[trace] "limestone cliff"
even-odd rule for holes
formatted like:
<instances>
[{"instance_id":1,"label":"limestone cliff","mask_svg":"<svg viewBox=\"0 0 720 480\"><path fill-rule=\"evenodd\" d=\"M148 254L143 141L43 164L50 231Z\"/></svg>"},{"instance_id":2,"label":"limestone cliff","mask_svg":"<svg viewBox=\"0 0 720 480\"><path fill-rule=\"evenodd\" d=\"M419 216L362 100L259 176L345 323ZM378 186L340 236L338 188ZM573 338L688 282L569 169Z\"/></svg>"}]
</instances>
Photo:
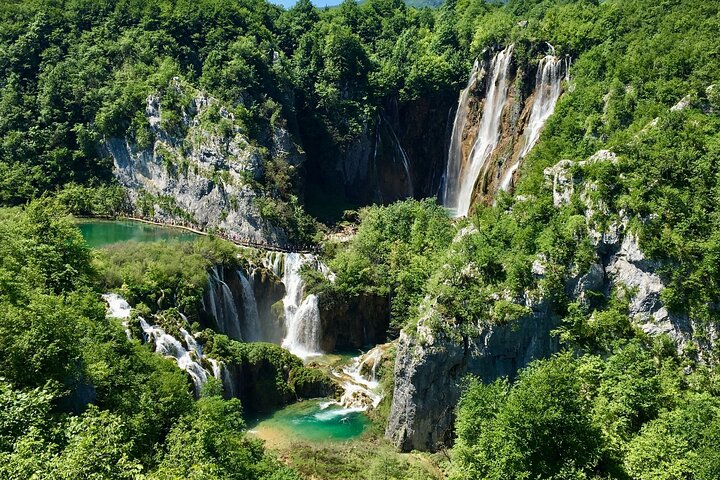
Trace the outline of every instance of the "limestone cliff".
<instances>
[{"instance_id":1,"label":"limestone cliff","mask_svg":"<svg viewBox=\"0 0 720 480\"><path fill-rule=\"evenodd\" d=\"M107 138L103 146L114 162L114 174L119 183L128 189L130 201L137 214L163 222L181 222L206 230L219 230L229 235L252 243L283 245L288 241L286 234L281 228L264 218L258 200L262 195L256 183L264 175L262 147L253 145L238 120L214 99L176 80L167 89L187 99L179 114L167 106L164 96L154 95L148 96L145 112L148 130L144 145L134 138ZM294 169L302 164L304 157L288 132L276 126L264 148L285 159Z\"/></svg>"}]
</instances>

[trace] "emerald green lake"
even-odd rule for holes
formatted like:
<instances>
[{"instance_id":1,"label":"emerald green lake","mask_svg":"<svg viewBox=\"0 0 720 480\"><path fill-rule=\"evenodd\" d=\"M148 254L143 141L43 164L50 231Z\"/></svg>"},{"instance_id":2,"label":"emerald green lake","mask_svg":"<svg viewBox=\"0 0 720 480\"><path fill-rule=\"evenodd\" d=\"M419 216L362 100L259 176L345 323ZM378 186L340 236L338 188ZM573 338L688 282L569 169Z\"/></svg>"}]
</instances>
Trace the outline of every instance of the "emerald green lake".
<instances>
[{"instance_id":1,"label":"emerald green lake","mask_svg":"<svg viewBox=\"0 0 720 480\"><path fill-rule=\"evenodd\" d=\"M195 234L176 228L158 226L130 220L80 220L77 225L90 248L100 248L117 243L129 241L142 242L153 242L165 240L194 241L199 237Z\"/></svg>"},{"instance_id":2,"label":"emerald green lake","mask_svg":"<svg viewBox=\"0 0 720 480\"><path fill-rule=\"evenodd\" d=\"M290 405L265 418L249 422L250 433L264 440L270 445L278 445L301 441L315 442L338 441L350 440L359 436L364 432L370 421L364 413L355 409L345 409L333 404L328 406L327 402L307 401Z\"/></svg>"}]
</instances>

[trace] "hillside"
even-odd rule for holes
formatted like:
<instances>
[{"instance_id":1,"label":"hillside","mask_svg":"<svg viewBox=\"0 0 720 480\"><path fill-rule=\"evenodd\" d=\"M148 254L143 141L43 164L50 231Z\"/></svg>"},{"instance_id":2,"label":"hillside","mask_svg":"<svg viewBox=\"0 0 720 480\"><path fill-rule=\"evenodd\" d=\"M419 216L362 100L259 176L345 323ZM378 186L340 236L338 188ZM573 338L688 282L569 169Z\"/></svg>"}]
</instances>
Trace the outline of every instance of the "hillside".
<instances>
[{"instance_id":1,"label":"hillside","mask_svg":"<svg viewBox=\"0 0 720 480\"><path fill-rule=\"evenodd\" d=\"M386 0L348 1L322 10L303 0L286 10L262 0L12 0L0 4L0 402L0 478L294 479L397 478L714 479L720 477L720 394L717 369L720 328L720 106L719 5L691 0L513 0L503 3L463 0L433 4Z\"/></svg>"}]
</instances>

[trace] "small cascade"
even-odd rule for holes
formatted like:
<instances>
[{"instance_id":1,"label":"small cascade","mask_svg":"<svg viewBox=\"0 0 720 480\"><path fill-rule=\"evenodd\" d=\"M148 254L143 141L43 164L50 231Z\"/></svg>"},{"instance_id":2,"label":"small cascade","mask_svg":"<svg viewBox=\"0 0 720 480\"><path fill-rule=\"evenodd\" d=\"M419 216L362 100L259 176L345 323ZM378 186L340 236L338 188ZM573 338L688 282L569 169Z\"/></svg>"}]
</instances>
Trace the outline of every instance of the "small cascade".
<instances>
[{"instance_id":1,"label":"small cascade","mask_svg":"<svg viewBox=\"0 0 720 480\"><path fill-rule=\"evenodd\" d=\"M285 254L282 281L285 286L286 292L283 302L287 335L283 341L282 346L301 358L306 358L321 354L320 344L321 338L320 319L317 295L309 295L303 299L305 285L299 273L303 265L318 263L314 256L295 253Z\"/></svg>"},{"instance_id":2,"label":"small cascade","mask_svg":"<svg viewBox=\"0 0 720 480\"><path fill-rule=\"evenodd\" d=\"M204 310L210 313L215 319L219 331L236 340L242 340L242 335L239 318L236 306L231 290L222 278L222 269L216 266L210 269L209 284L208 288L202 302Z\"/></svg>"},{"instance_id":3,"label":"small cascade","mask_svg":"<svg viewBox=\"0 0 720 480\"><path fill-rule=\"evenodd\" d=\"M550 43L551 53L540 60L536 76L535 95L529 119L525 128L523 137L524 141L523 147L516 161L507 171L500 184L499 189L505 191L509 189L515 172L519 167L522 160L536 144L547 119L551 116L561 93L561 85L564 78L563 70L568 71L567 60L559 58L554 56L554 48Z\"/></svg>"},{"instance_id":4,"label":"small cascade","mask_svg":"<svg viewBox=\"0 0 720 480\"><path fill-rule=\"evenodd\" d=\"M140 325L148 340L152 340L155 346L155 352L164 356L173 358L176 362L179 368L187 372L190 376L194 385L196 395L199 395L200 389L208 381L208 373L199 362L202 356L195 339L184 330L180 330L187 342L189 336L192 340L186 349L179 340L168 334L160 327L155 325L151 325L144 319L140 317Z\"/></svg>"},{"instance_id":5,"label":"small cascade","mask_svg":"<svg viewBox=\"0 0 720 480\"><path fill-rule=\"evenodd\" d=\"M382 359L383 351L380 346L375 348L360 356L353 358L350 364L331 372L333 376L342 386L344 391L338 403L345 408L364 410L368 408L377 408L383 397L382 393L379 393L378 369Z\"/></svg>"},{"instance_id":6,"label":"small cascade","mask_svg":"<svg viewBox=\"0 0 720 480\"><path fill-rule=\"evenodd\" d=\"M442 196L442 203L447 206L454 202L457 196L457 190L460 185L459 175L463 161L462 148L462 142L470 107L470 94L474 87L478 79L480 72L480 63L477 59L474 64L466 87L461 91L454 120L448 153L447 166L444 182L444 188Z\"/></svg>"},{"instance_id":7,"label":"small cascade","mask_svg":"<svg viewBox=\"0 0 720 480\"><path fill-rule=\"evenodd\" d=\"M237 274L240 281L244 315L244 323L242 331L243 337L247 342L254 342L261 341L262 337L260 321L254 290L250 282L241 270L237 270Z\"/></svg>"},{"instance_id":8,"label":"small cascade","mask_svg":"<svg viewBox=\"0 0 720 480\"><path fill-rule=\"evenodd\" d=\"M381 121L384 122L392 136L394 144L398 151L400 155L406 175L408 184L408 188L407 197L413 197L414 193L414 189L412 180L412 176L410 170L410 164L409 159L399 140L399 139L391 124L383 117L381 115Z\"/></svg>"},{"instance_id":9,"label":"small cascade","mask_svg":"<svg viewBox=\"0 0 720 480\"><path fill-rule=\"evenodd\" d=\"M125 299L114 293L107 293L102 295L102 298L108 303L108 309L106 315L107 317L120 319L128 339L132 339L132 334L128 326L128 322L131 312L131 307Z\"/></svg>"},{"instance_id":10,"label":"small cascade","mask_svg":"<svg viewBox=\"0 0 720 480\"><path fill-rule=\"evenodd\" d=\"M500 135L500 127L503 108L507 99L509 84L510 61L512 56L513 44L496 54L491 63L491 71L488 80L488 88L476 140L471 150L467 164L461 164L459 171L451 176L459 181L459 187L455 187L450 191L454 194L446 198L446 206L454 210L455 216L466 216L470 208L477 180L498 143ZM450 188L450 179L447 186Z\"/></svg>"},{"instance_id":11,"label":"small cascade","mask_svg":"<svg viewBox=\"0 0 720 480\"><path fill-rule=\"evenodd\" d=\"M183 328L179 329L182 337L182 342L166 332L159 326L149 324L143 317L138 317L145 336L145 340L153 342L155 352L174 359L179 367L190 375L196 395L200 394L200 390L211 376L223 381L223 375L226 370L223 363L203 355L202 348L193 335ZM130 317L132 308L126 300L119 295L111 293L101 295L109 305L107 317L122 319L129 339L132 339L132 334L128 328L127 321ZM210 371L206 370L202 365L204 359L210 366ZM187 318L180 312L181 318L188 324Z\"/></svg>"},{"instance_id":12,"label":"small cascade","mask_svg":"<svg viewBox=\"0 0 720 480\"><path fill-rule=\"evenodd\" d=\"M285 254L276 252L267 252L265 257L262 259L263 266L275 274L277 277L282 278L284 274L284 264Z\"/></svg>"}]
</instances>

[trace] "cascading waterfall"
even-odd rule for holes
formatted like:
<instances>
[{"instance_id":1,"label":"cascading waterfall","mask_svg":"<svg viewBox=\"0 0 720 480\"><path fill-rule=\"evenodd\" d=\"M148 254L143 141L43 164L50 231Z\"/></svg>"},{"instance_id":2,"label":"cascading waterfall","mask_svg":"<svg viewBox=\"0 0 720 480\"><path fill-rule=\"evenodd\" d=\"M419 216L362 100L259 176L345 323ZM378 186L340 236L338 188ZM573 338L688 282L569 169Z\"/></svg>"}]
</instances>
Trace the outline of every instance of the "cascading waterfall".
<instances>
[{"instance_id":1,"label":"cascading waterfall","mask_svg":"<svg viewBox=\"0 0 720 480\"><path fill-rule=\"evenodd\" d=\"M460 183L459 176L463 160L462 155L462 146L463 134L466 126L470 104L470 93L473 89L480 73L480 62L476 60L466 86L461 92L454 121L448 153L447 167L444 182L444 189L442 197L442 201L444 205L448 206L455 201Z\"/></svg>"},{"instance_id":2,"label":"cascading waterfall","mask_svg":"<svg viewBox=\"0 0 720 480\"><path fill-rule=\"evenodd\" d=\"M179 340L167 333L160 327L156 325L150 325L143 317L138 317L147 341L152 340L156 353L173 358L176 362L179 368L187 372L191 377L196 395L200 394L200 390L210 377L214 377L222 381L225 369L223 364L214 359L205 357L199 344L193 335L181 327L180 332L185 345ZM127 301L119 295L112 293L108 293L101 296L108 304L108 317L122 319L128 338L133 338L127 326L127 321L130 317L131 307ZM206 370L201 364L204 359L211 365L210 371ZM187 319L181 312L180 315L187 325Z\"/></svg>"},{"instance_id":3,"label":"cascading waterfall","mask_svg":"<svg viewBox=\"0 0 720 480\"><path fill-rule=\"evenodd\" d=\"M567 60L556 57L553 53L540 60L536 76L535 95L529 119L524 132L524 144L516 162L508 169L499 186L500 190L508 190L512 181L514 173L519 167L522 160L530 151L534 147L547 120L552 114L561 92L561 86L563 78L563 70L567 71Z\"/></svg>"},{"instance_id":4,"label":"cascading waterfall","mask_svg":"<svg viewBox=\"0 0 720 480\"><path fill-rule=\"evenodd\" d=\"M202 353L197 349L199 348L193 337L188 334L185 330L180 330L188 346L187 350L179 340L168 334L160 327L155 325L151 325L144 319L140 317L140 325L148 340L152 340L155 346L155 352L164 356L173 358L176 362L179 368L187 372L190 376L194 385L196 395L198 395L202 386L208 381L208 373L197 360L202 359ZM192 338L192 342L188 342L188 337Z\"/></svg>"},{"instance_id":5,"label":"cascading waterfall","mask_svg":"<svg viewBox=\"0 0 720 480\"><path fill-rule=\"evenodd\" d=\"M488 82L488 88L478 131L478 135L468 158L468 165L461 164L458 174L451 176L459 180L459 187L448 191L454 194L448 196L446 206L454 210L455 216L466 216L470 208L477 179L485 166L486 161L491 155L499 141L502 111L507 98L509 83L509 70L513 47L512 44L494 56L491 65L491 72Z\"/></svg>"},{"instance_id":6,"label":"cascading waterfall","mask_svg":"<svg viewBox=\"0 0 720 480\"><path fill-rule=\"evenodd\" d=\"M304 291L304 282L299 274L302 266L317 261L314 256L295 253L285 254L282 280L286 290L286 294L283 300L286 329L287 333L281 345L302 359L321 354L320 342L321 338L320 318L317 296L311 294L303 299Z\"/></svg>"},{"instance_id":7,"label":"cascading waterfall","mask_svg":"<svg viewBox=\"0 0 720 480\"><path fill-rule=\"evenodd\" d=\"M238 269L237 274L240 281L242 291L241 291L243 303L244 321L243 337L245 341L250 342L262 341L262 337L260 321L254 290L250 282L243 272Z\"/></svg>"},{"instance_id":8,"label":"cascading waterfall","mask_svg":"<svg viewBox=\"0 0 720 480\"><path fill-rule=\"evenodd\" d=\"M108 309L106 315L107 317L120 319L128 339L132 339L132 334L127 324L131 314L131 307L127 301L119 295L112 293L107 293L102 295L102 297L108 305Z\"/></svg>"},{"instance_id":9,"label":"cascading waterfall","mask_svg":"<svg viewBox=\"0 0 720 480\"><path fill-rule=\"evenodd\" d=\"M222 278L222 270L215 266L210 269L209 283L208 288L202 302L204 310L209 312L214 317L221 332L236 340L242 340L242 333L238 313L232 293L229 287Z\"/></svg>"},{"instance_id":10,"label":"cascading waterfall","mask_svg":"<svg viewBox=\"0 0 720 480\"><path fill-rule=\"evenodd\" d=\"M382 347L378 346L364 354L352 359L349 365L343 367L330 372L339 381L344 390L339 402L329 402L329 404L338 404L345 408L363 410L371 407L376 409L383 397L382 393L378 393L379 385L377 371L382 359L383 352Z\"/></svg>"}]
</instances>

